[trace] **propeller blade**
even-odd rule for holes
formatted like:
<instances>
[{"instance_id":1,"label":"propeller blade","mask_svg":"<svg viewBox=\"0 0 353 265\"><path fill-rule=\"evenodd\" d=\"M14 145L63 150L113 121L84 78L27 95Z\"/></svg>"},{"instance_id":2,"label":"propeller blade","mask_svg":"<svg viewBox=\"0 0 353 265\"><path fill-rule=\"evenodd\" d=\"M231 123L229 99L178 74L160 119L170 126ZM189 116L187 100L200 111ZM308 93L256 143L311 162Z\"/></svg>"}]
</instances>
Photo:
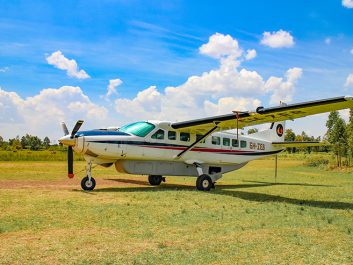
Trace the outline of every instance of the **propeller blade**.
<instances>
[{"instance_id":1,"label":"propeller blade","mask_svg":"<svg viewBox=\"0 0 353 265\"><path fill-rule=\"evenodd\" d=\"M62 121L61 125L64 132L65 137L67 135L69 135L69 132L67 127L64 121L63 123Z\"/></svg>"},{"instance_id":2,"label":"propeller blade","mask_svg":"<svg viewBox=\"0 0 353 265\"><path fill-rule=\"evenodd\" d=\"M73 178L74 177L73 168L73 151L72 146L69 146L68 149L68 176L69 178Z\"/></svg>"},{"instance_id":3,"label":"propeller blade","mask_svg":"<svg viewBox=\"0 0 353 265\"><path fill-rule=\"evenodd\" d=\"M74 136L78 131L82 125L84 121L82 120L78 120L73 129L71 133L71 138L74 138Z\"/></svg>"}]
</instances>

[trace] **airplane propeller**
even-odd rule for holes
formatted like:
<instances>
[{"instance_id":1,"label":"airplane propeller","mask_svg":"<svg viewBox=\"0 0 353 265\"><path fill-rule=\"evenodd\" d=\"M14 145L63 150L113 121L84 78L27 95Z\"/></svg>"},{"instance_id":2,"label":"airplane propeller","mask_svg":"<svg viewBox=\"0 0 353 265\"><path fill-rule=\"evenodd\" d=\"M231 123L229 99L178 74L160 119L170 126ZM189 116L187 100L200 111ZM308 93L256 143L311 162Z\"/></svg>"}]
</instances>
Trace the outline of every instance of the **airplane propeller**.
<instances>
[{"instance_id":1,"label":"airplane propeller","mask_svg":"<svg viewBox=\"0 0 353 265\"><path fill-rule=\"evenodd\" d=\"M59 142L63 144L68 146L68 176L69 178L73 178L74 177L73 168L73 147L75 144L74 136L78 131L82 125L84 121L82 120L78 120L75 125L70 135L68 128L64 122L62 122L62 128L64 132L65 136L60 139Z\"/></svg>"}]
</instances>

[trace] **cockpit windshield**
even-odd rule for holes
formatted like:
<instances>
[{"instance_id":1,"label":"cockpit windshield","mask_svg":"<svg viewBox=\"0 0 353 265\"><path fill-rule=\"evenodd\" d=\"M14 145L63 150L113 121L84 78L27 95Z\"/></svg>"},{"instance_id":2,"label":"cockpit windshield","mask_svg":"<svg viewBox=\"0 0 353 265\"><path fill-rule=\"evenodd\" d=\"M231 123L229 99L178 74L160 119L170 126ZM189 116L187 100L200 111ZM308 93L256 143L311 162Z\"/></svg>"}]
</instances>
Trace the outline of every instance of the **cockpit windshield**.
<instances>
[{"instance_id":1,"label":"cockpit windshield","mask_svg":"<svg viewBox=\"0 0 353 265\"><path fill-rule=\"evenodd\" d=\"M155 128L155 125L152 124L147 122L134 122L136 123L129 124L119 128L119 131L132 134L136 136L143 137L144 137L149 133Z\"/></svg>"}]
</instances>

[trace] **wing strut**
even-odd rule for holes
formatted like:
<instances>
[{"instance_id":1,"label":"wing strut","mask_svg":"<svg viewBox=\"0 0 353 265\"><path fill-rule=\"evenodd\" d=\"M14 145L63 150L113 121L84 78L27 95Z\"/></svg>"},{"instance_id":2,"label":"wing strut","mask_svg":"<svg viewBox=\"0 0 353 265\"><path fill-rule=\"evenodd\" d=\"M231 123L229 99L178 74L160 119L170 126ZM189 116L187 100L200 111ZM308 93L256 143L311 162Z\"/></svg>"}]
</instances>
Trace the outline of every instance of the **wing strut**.
<instances>
[{"instance_id":1,"label":"wing strut","mask_svg":"<svg viewBox=\"0 0 353 265\"><path fill-rule=\"evenodd\" d=\"M197 144L207 137L218 128L218 124L221 122L216 121L214 122L215 126L201 137L202 138L196 139L196 141L189 146L177 155L174 157L177 159L181 157L182 155L190 150Z\"/></svg>"}]
</instances>

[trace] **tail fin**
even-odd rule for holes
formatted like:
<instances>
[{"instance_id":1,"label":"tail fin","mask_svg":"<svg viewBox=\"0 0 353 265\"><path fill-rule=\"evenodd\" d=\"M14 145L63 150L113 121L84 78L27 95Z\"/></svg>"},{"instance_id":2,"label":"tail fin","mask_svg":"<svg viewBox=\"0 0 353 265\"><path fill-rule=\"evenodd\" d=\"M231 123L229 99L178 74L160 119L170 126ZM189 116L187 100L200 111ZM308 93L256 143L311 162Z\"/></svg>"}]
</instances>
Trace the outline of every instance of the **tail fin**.
<instances>
[{"instance_id":1,"label":"tail fin","mask_svg":"<svg viewBox=\"0 0 353 265\"><path fill-rule=\"evenodd\" d=\"M258 133L251 134L251 137L262 139L273 142L282 142L284 141L285 129L285 121L280 121L282 122L276 122L272 123L269 129L257 132Z\"/></svg>"}]
</instances>

